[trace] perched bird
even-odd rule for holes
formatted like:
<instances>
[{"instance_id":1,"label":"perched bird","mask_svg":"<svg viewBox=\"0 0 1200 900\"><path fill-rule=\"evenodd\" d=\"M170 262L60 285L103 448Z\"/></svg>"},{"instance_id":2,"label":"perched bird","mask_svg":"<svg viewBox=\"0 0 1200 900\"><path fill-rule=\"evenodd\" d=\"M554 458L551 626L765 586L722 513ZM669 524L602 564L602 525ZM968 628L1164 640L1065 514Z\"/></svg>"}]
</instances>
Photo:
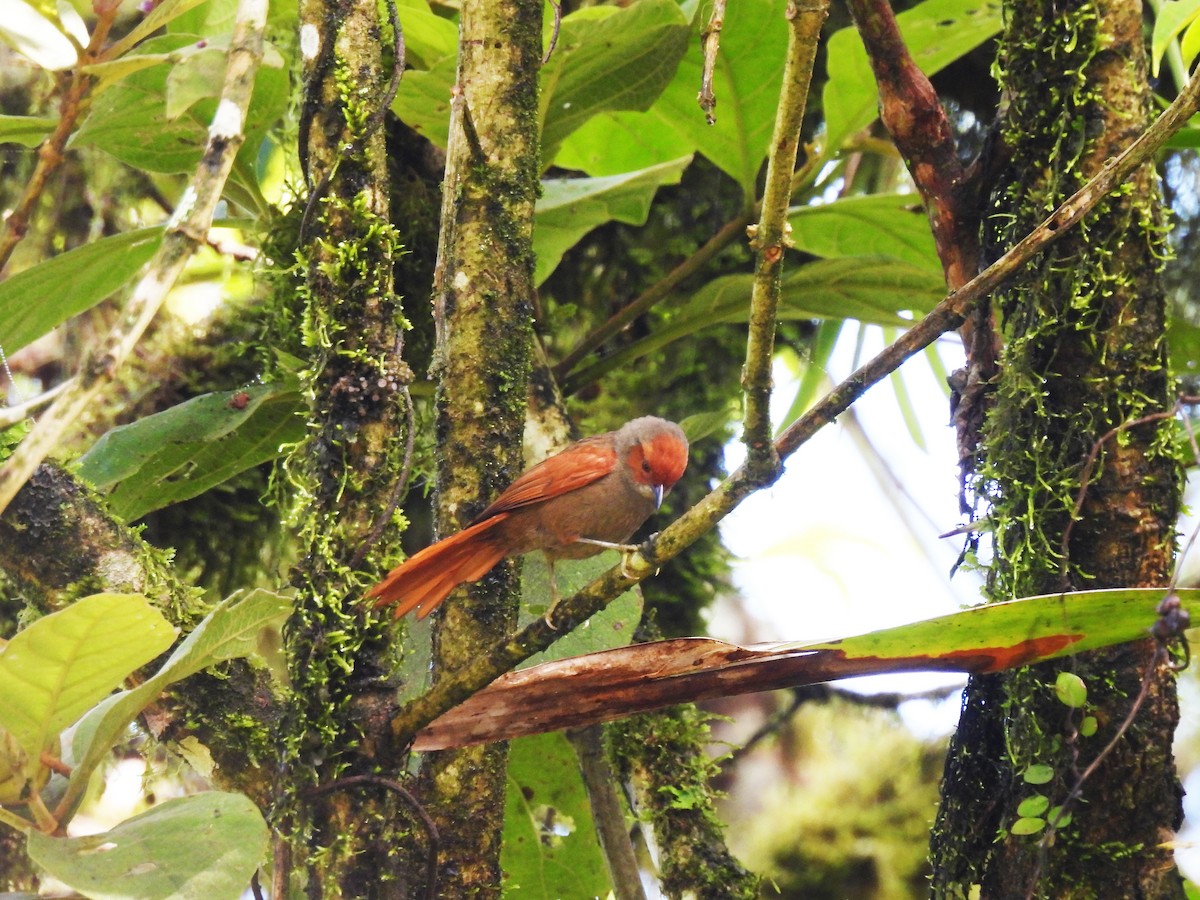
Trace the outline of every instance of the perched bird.
<instances>
[{"instance_id":1,"label":"perched bird","mask_svg":"<svg viewBox=\"0 0 1200 900\"><path fill-rule=\"evenodd\" d=\"M632 535L660 505L664 495L679 479L687 465L688 442L680 426L658 417L636 418L615 431L581 440L527 470L465 529L435 543L410 557L367 593L379 606L394 604L396 618L415 610L419 619L431 613L458 585L480 579L504 558L539 550L546 552L553 586L553 560L585 558L608 548L622 549Z\"/></svg>"}]
</instances>

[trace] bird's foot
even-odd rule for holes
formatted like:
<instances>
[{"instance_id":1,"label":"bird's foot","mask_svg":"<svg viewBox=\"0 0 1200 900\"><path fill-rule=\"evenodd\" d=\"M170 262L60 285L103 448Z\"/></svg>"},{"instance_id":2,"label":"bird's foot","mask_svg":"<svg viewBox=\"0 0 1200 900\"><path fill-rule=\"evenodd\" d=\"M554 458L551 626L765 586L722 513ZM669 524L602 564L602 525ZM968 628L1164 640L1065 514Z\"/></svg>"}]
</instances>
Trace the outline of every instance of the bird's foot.
<instances>
[{"instance_id":1,"label":"bird's foot","mask_svg":"<svg viewBox=\"0 0 1200 900\"><path fill-rule=\"evenodd\" d=\"M624 577L631 580L636 579L636 574L631 571L629 563L633 554L643 550L643 545L611 542L579 537L578 542L618 551L621 555L621 570Z\"/></svg>"}]
</instances>

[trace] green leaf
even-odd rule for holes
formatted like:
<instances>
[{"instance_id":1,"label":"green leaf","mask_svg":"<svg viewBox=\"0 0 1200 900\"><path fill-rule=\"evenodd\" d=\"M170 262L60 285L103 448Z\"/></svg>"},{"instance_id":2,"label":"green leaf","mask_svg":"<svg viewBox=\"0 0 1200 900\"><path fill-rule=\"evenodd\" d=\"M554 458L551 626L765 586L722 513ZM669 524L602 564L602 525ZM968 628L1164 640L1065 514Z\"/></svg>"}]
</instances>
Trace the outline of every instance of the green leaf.
<instances>
[{"instance_id":1,"label":"green leaf","mask_svg":"<svg viewBox=\"0 0 1200 900\"><path fill-rule=\"evenodd\" d=\"M910 193L842 198L826 204L794 208L789 213L793 242L796 248L820 257L877 256L892 258L934 272L941 271L930 226L919 197Z\"/></svg>"},{"instance_id":2,"label":"green leaf","mask_svg":"<svg viewBox=\"0 0 1200 900\"><path fill-rule=\"evenodd\" d=\"M925 74L932 75L999 32L1001 25L1001 4L996 0L928 0L896 16L906 44L915 62ZM846 139L867 126L877 117L878 94L876 84L861 40L856 29L851 26L840 30L831 37L827 47L829 76L823 95L823 107L826 113L826 153L835 154Z\"/></svg>"},{"instance_id":3,"label":"green leaf","mask_svg":"<svg viewBox=\"0 0 1200 900\"><path fill-rule=\"evenodd\" d=\"M240 897L266 854L270 835L259 809L244 795L211 791L169 800L100 834L70 839L50 837L35 831L28 836L28 852L31 860L53 877L93 900L206 900Z\"/></svg>"},{"instance_id":4,"label":"green leaf","mask_svg":"<svg viewBox=\"0 0 1200 900\"><path fill-rule=\"evenodd\" d=\"M109 59L117 61L138 43L188 11L208 1L206 0L164 0L148 13L145 18L111 48L107 55ZM197 29L196 33L203 33Z\"/></svg>"},{"instance_id":5,"label":"green leaf","mask_svg":"<svg viewBox=\"0 0 1200 900\"><path fill-rule=\"evenodd\" d=\"M531 657L521 664L520 668L527 668L540 663L627 645L632 640L633 632L641 619L643 603L640 591L631 588L581 626L569 632L544 651ZM523 561L521 626L549 612L552 597L545 557L541 554L531 554ZM567 597L621 561L616 551L605 551L595 556L577 560L559 560L554 571L560 597Z\"/></svg>"},{"instance_id":6,"label":"green leaf","mask_svg":"<svg viewBox=\"0 0 1200 900\"><path fill-rule=\"evenodd\" d=\"M1054 776L1054 771L1052 767L1044 764L1033 764L1028 767L1022 775L1023 779L1026 783L1037 785L1046 784L1053 780Z\"/></svg>"},{"instance_id":7,"label":"green leaf","mask_svg":"<svg viewBox=\"0 0 1200 900\"><path fill-rule=\"evenodd\" d=\"M66 728L113 690L124 678L162 653L175 639L175 630L143 596L134 594L98 594L83 598L69 607L37 620L13 637L0 655L0 726L9 731L33 760Z\"/></svg>"},{"instance_id":8,"label":"green leaf","mask_svg":"<svg viewBox=\"0 0 1200 900\"><path fill-rule=\"evenodd\" d=\"M1098 727L1098 719L1094 716L1086 716L1080 721L1079 732L1082 737L1090 737L1096 734Z\"/></svg>"},{"instance_id":9,"label":"green leaf","mask_svg":"<svg viewBox=\"0 0 1200 900\"><path fill-rule=\"evenodd\" d=\"M96 98L87 117L71 141L71 146L95 146L131 166L161 173L188 172L196 166L206 145L209 127L216 109L221 80L211 78L204 84L211 93L174 118L167 117L167 102L173 65L159 64L131 72ZM254 155L265 132L286 110L288 99L288 74L282 69L264 65L257 72L245 126L246 142L240 154ZM197 35L167 34L144 42L139 49L143 55L194 55L183 50L200 51Z\"/></svg>"},{"instance_id":10,"label":"green leaf","mask_svg":"<svg viewBox=\"0 0 1200 900\"><path fill-rule=\"evenodd\" d=\"M665 184L677 184L691 157L687 156L647 169L603 178L547 179L542 182L542 195L537 204L535 215L534 246L536 257L535 284L540 285L553 271L566 251L588 232L611 220L637 225L645 224L657 188Z\"/></svg>"},{"instance_id":11,"label":"green leaf","mask_svg":"<svg viewBox=\"0 0 1200 900\"><path fill-rule=\"evenodd\" d=\"M434 13L426 0L401 0L396 5L404 36L406 60L409 65L419 69L427 69L447 58L455 58L457 51L458 29L455 23Z\"/></svg>"},{"instance_id":12,"label":"green leaf","mask_svg":"<svg viewBox=\"0 0 1200 900\"><path fill-rule=\"evenodd\" d=\"M697 149L693 141L677 132L657 105L645 113L621 112L602 113L594 116L565 138L554 161L557 166L567 169L579 170L593 176L609 176L652 167L689 154Z\"/></svg>"},{"instance_id":13,"label":"green leaf","mask_svg":"<svg viewBox=\"0 0 1200 900\"><path fill-rule=\"evenodd\" d=\"M1048 810L1050 805L1050 801L1046 796L1039 794L1034 794L1021 802L1018 807L1017 812L1018 816L1025 817L1040 816Z\"/></svg>"},{"instance_id":14,"label":"green leaf","mask_svg":"<svg viewBox=\"0 0 1200 900\"><path fill-rule=\"evenodd\" d=\"M1200 15L1200 0L1167 0L1158 9L1153 30L1151 51L1152 73L1154 77L1158 76L1162 58L1165 54L1171 41ZM1184 66L1190 66L1190 60L1185 52L1184 57Z\"/></svg>"},{"instance_id":15,"label":"green leaf","mask_svg":"<svg viewBox=\"0 0 1200 900\"><path fill-rule=\"evenodd\" d=\"M78 462L78 474L97 488L112 488L108 501L111 511L126 521L134 521L148 512L196 496L239 473L278 456L282 446L300 440L304 435L303 401L294 385L256 385L243 390L206 394L106 433Z\"/></svg>"},{"instance_id":16,"label":"green leaf","mask_svg":"<svg viewBox=\"0 0 1200 900\"><path fill-rule=\"evenodd\" d=\"M1062 829L1068 827L1073 819L1072 815L1068 813L1064 813L1064 806L1059 805L1052 808L1048 811L1045 817L1048 824L1052 824L1056 828Z\"/></svg>"},{"instance_id":17,"label":"green leaf","mask_svg":"<svg viewBox=\"0 0 1200 900\"><path fill-rule=\"evenodd\" d=\"M1083 680L1077 675L1070 672L1060 672L1056 678L1055 693L1060 702L1071 708L1081 708L1087 702L1087 687Z\"/></svg>"},{"instance_id":18,"label":"green leaf","mask_svg":"<svg viewBox=\"0 0 1200 900\"><path fill-rule=\"evenodd\" d=\"M62 70L72 67L78 60L77 51L60 26L24 0L11 0L4 9L4 15L0 17L0 40L41 68L52 70Z\"/></svg>"},{"instance_id":19,"label":"green leaf","mask_svg":"<svg viewBox=\"0 0 1200 900\"><path fill-rule=\"evenodd\" d=\"M175 650L156 674L137 687L114 694L93 708L80 722L74 733L72 753L76 763L69 780L67 795L63 802L69 806L81 796L93 772L135 717L168 686L218 662L254 654L265 630L277 630L291 613L291 597L259 588L245 594L237 593L218 604Z\"/></svg>"},{"instance_id":20,"label":"green leaf","mask_svg":"<svg viewBox=\"0 0 1200 900\"><path fill-rule=\"evenodd\" d=\"M589 6L563 17L555 50L540 72L540 112L542 123L542 155L547 163L552 160L562 140L599 112L618 110L647 110L676 75L676 69L688 45L690 26L674 0L642 0L625 8Z\"/></svg>"},{"instance_id":21,"label":"green leaf","mask_svg":"<svg viewBox=\"0 0 1200 900\"><path fill-rule=\"evenodd\" d=\"M503 891L505 897L577 898L606 896L611 891L604 860L600 850L574 750L561 734L550 734L513 741L510 749L504 835L501 863L505 876Z\"/></svg>"},{"instance_id":22,"label":"green leaf","mask_svg":"<svg viewBox=\"0 0 1200 900\"><path fill-rule=\"evenodd\" d=\"M0 115L0 144L10 143L22 145L26 147L36 147L53 132L57 124L57 119L46 117Z\"/></svg>"},{"instance_id":23,"label":"green leaf","mask_svg":"<svg viewBox=\"0 0 1200 900\"><path fill-rule=\"evenodd\" d=\"M0 345L10 354L50 331L66 320L104 300L136 275L158 248L163 232L163 227L152 227L104 238L51 258L0 282Z\"/></svg>"},{"instance_id":24,"label":"green leaf","mask_svg":"<svg viewBox=\"0 0 1200 900\"><path fill-rule=\"evenodd\" d=\"M405 73L392 104L392 110L404 123L439 147L445 148L448 141L448 129L451 101L451 94L457 71L457 58L452 56L441 60L426 71L410 70Z\"/></svg>"},{"instance_id":25,"label":"green leaf","mask_svg":"<svg viewBox=\"0 0 1200 900\"><path fill-rule=\"evenodd\" d=\"M1183 35L1180 46L1180 50L1185 66L1190 66L1200 54L1200 18L1193 17Z\"/></svg>"},{"instance_id":26,"label":"green leaf","mask_svg":"<svg viewBox=\"0 0 1200 900\"><path fill-rule=\"evenodd\" d=\"M645 127L656 127L661 121L686 140L687 150L696 149L741 185L747 202L755 196L755 181L767 154L773 128L787 44L786 0L752 0L728 5L712 85L717 102L715 125L708 125L696 99L702 77L703 55L699 34L707 20L703 11L695 16L688 51L680 63L673 80L651 110Z\"/></svg>"},{"instance_id":27,"label":"green leaf","mask_svg":"<svg viewBox=\"0 0 1200 900\"><path fill-rule=\"evenodd\" d=\"M1042 818L1027 817L1017 819L1013 824L1010 830L1012 834L1021 836L1037 834L1044 830L1046 823Z\"/></svg>"},{"instance_id":28,"label":"green leaf","mask_svg":"<svg viewBox=\"0 0 1200 900\"><path fill-rule=\"evenodd\" d=\"M872 324L904 326L912 323L911 314L925 312L941 300L945 292L940 274L919 270L907 264L873 257L849 257L841 259L819 260L792 270L781 279L780 320L837 319L849 318ZM737 274L716 278L700 289L668 324L567 378L566 390L575 391L619 366L627 365L678 340L715 325L747 322L753 274Z\"/></svg>"}]
</instances>

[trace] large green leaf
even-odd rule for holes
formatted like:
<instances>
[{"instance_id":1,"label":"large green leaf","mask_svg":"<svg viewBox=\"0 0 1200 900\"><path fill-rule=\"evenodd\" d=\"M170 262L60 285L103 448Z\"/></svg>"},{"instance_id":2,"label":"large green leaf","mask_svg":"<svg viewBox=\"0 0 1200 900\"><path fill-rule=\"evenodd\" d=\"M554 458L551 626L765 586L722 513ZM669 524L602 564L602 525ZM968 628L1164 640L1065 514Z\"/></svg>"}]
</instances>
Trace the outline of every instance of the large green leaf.
<instances>
[{"instance_id":1,"label":"large green leaf","mask_svg":"<svg viewBox=\"0 0 1200 900\"><path fill-rule=\"evenodd\" d=\"M920 69L928 75L933 74L996 34L1002 25L1000 0L927 0L897 16L899 26L909 52ZM828 42L827 51L829 79L825 86L823 104L826 117L826 152L835 153L846 139L868 125L877 117L878 95L876 84L857 28L850 26L835 33Z\"/></svg>"},{"instance_id":2,"label":"large green leaf","mask_svg":"<svg viewBox=\"0 0 1200 900\"><path fill-rule=\"evenodd\" d=\"M176 67L165 61L130 73L95 99L89 114L72 139L71 146L95 146L134 167L162 173L188 172L196 166L206 145L208 129L215 112L222 79L213 77L204 65L207 53L186 54L188 58L202 61L171 79ZM245 125L246 145L241 152L253 155L265 131L284 113L288 100L288 78L285 70L265 65L258 69ZM171 34L145 41L139 48L140 55L151 57L160 54L168 61L173 52L196 47L201 39L197 35ZM201 99L188 105L174 117L168 114L168 96L182 91Z\"/></svg>"},{"instance_id":3,"label":"large green leaf","mask_svg":"<svg viewBox=\"0 0 1200 900\"><path fill-rule=\"evenodd\" d=\"M0 345L10 354L50 331L66 320L96 305L132 279L157 250L163 234L163 227L152 227L107 237L51 258L16 274L0 283Z\"/></svg>"},{"instance_id":4,"label":"large green leaf","mask_svg":"<svg viewBox=\"0 0 1200 900\"><path fill-rule=\"evenodd\" d=\"M407 64L418 69L427 69L447 58L454 58L457 52L458 28L455 23L434 13L426 0L401 0L397 4L397 10L403 33Z\"/></svg>"},{"instance_id":5,"label":"large green leaf","mask_svg":"<svg viewBox=\"0 0 1200 900\"><path fill-rule=\"evenodd\" d=\"M405 73L391 107L400 120L439 147L445 148L447 144L451 94L457 70L457 58L452 56L440 60L427 71L411 70Z\"/></svg>"},{"instance_id":6,"label":"large green leaf","mask_svg":"<svg viewBox=\"0 0 1200 900\"><path fill-rule=\"evenodd\" d=\"M130 522L153 510L196 496L241 472L278 456L282 446L300 440L304 435L303 403L296 386L272 384L199 396L167 410L110 430L78 461L79 475L99 489L111 488L108 500L112 512Z\"/></svg>"},{"instance_id":7,"label":"large green leaf","mask_svg":"<svg viewBox=\"0 0 1200 900\"><path fill-rule=\"evenodd\" d=\"M895 259L936 273L940 268L932 233L920 198L911 194L850 197L819 205L794 208L789 213L793 242L796 248L821 257L877 256Z\"/></svg>"},{"instance_id":8,"label":"large green leaf","mask_svg":"<svg viewBox=\"0 0 1200 900\"><path fill-rule=\"evenodd\" d=\"M562 179L547 179L542 182L542 195L537 204L535 215L534 246L536 257L535 284L540 285L557 266L564 253L589 231L611 220L637 225L645 224L656 189L665 184L677 184L691 157L687 156L651 168L603 178Z\"/></svg>"},{"instance_id":9,"label":"large green leaf","mask_svg":"<svg viewBox=\"0 0 1200 900\"><path fill-rule=\"evenodd\" d=\"M231 793L207 792L166 801L104 833L69 839L50 837L35 831L28 836L28 852L31 860L56 879L93 900L209 900L238 897L247 889L252 875L265 858L270 833L258 808L246 796Z\"/></svg>"},{"instance_id":10,"label":"large green leaf","mask_svg":"<svg viewBox=\"0 0 1200 900\"><path fill-rule=\"evenodd\" d=\"M219 603L178 647L156 673L137 687L114 694L93 708L80 722L75 731L72 752L75 764L63 804L69 806L81 796L92 773L136 716L168 686L216 663L258 652L265 635L276 634L291 611L291 597L257 588L246 594L236 594Z\"/></svg>"},{"instance_id":11,"label":"large green leaf","mask_svg":"<svg viewBox=\"0 0 1200 900\"><path fill-rule=\"evenodd\" d=\"M46 117L0 115L0 144L12 143L22 145L26 147L36 147L47 137L52 133L57 123L57 119Z\"/></svg>"},{"instance_id":12,"label":"large green leaf","mask_svg":"<svg viewBox=\"0 0 1200 900\"><path fill-rule=\"evenodd\" d=\"M504 834L501 863L505 876L502 896L518 898L569 898L602 897L608 894L610 886L603 855L600 850L588 801L579 773L576 753L562 734L547 734L516 741L510 746Z\"/></svg>"},{"instance_id":13,"label":"large green leaf","mask_svg":"<svg viewBox=\"0 0 1200 900\"><path fill-rule=\"evenodd\" d=\"M778 317L784 320L817 319L853 319L872 324L906 326L912 322L912 314L926 312L942 299L945 291L940 273L918 268L892 259L875 257L847 257L838 259L819 260L800 267L783 276ZM753 278L752 274L737 274L717 278L700 289L667 323L648 335L568 377L565 388L572 392L619 366L627 365L671 343L711 326L747 322Z\"/></svg>"},{"instance_id":14,"label":"large green leaf","mask_svg":"<svg viewBox=\"0 0 1200 900\"><path fill-rule=\"evenodd\" d=\"M774 126L787 43L786 0L751 0L728 5L721 34L721 49L714 72L713 91L717 101L715 125L708 125L696 99L701 84L703 56L699 33L706 23L705 11L698 14L693 25L693 38L671 84L655 106L669 124L710 160L738 182L748 202L755 196L755 181L765 159Z\"/></svg>"},{"instance_id":15,"label":"large green leaf","mask_svg":"<svg viewBox=\"0 0 1200 900\"><path fill-rule=\"evenodd\" d=\"M624 9L609 6L584 8L563 18L558 41L548 63L541 68L540 108L543 158L550 161L562 140L594 115L604 110L647 109L671 79L687 42L689 27L679 7L670 0L642 0ZM404 122L443 148L447 142L451 92L456 74L457 58L449 56L438 59L427 71L407 71L391 108Z\"/></svg>"},{"instance_id":16,"label":"large green leaf","mask_svg":"<svg viewBox=\"0 0 1200 900\"><path fill-rule=\"evenodd\" d=\"M690 138L677 132L657 103L647 112L621 112L601 113L591 118L564 140L554 161L561 168L583 171L593 176L617 176L623 173L653 167L692 153L698 149Z\"/></svg>"},{"instance_id":17,"label":"large green leaf","mask_svg":"<svg viewBox=\"0 0 1200 900\"><path fill-rule=\"evenodd\" d=\"M66 728L117 687L124 678L162 653L175 639L175 630L143 596L135 594L97 594L83 598L64 609L37 620L14 636L0 654L0 726L11 733L34 761L62 729Z\"/></svg>"},{"instance_id":18,"label":"large green leaf","mask_svg":"<svg viewBox=\"0 0 1200 900\"><path fill-rule=\"evenodd\" d=\"M552 160L561 141L598 112L617 110L648 110L672 79L688 44L689 25L678 5L670 0L641 0L622 9L610 6L585 7L563 18L557 44L548 62L541 69L540 107L542 118L542 159Z\"/></svg>"}]
</instances>

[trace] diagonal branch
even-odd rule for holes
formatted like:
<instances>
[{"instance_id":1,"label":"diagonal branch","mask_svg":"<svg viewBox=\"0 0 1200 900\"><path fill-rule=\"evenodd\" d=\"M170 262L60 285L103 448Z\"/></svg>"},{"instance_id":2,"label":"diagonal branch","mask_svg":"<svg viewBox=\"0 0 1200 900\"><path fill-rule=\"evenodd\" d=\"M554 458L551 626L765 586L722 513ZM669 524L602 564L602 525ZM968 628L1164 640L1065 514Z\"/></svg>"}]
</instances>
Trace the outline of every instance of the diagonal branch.
<instances>
[{"instance_id":1,"label":"diagonal branch","mask_svg":"<svg viewBox=\"0 0 1200 900\"><path fill-rule=\"evenodd\" d=\"M1082 219L1099 201L1121 186L1127 176L1149 159L1200 107L1200 73L1198 69L1176 99L1143 134L1008 252L956 292L951 294L898 340L843 381L774 441L781 460L789 456L869 389L942 334L957 327L976 304L1017 273L1031 259ZM499 643L464 668L446 675L434 689L410 703L391 723L399 736L409 739L430 722L599 611L621 593L653 574L657 567L680 553L757 489L744 465L625 563L606 572L572 596L560 602L547 616Z\"/></svg>"},{"instance_id":2,"label":"diagonal branch","mask_svg":"<svg viewBox=\"0 0 1200 900\"><path fill-rule=\"evenodd\" d=\"M206 243L216 207L237 152L244 140L244 126L256 72L262 58L267 0L240 0L221 96L201 161L168 225L160 247L133 292L117 323L100 346L84 361L77 379L50 407L0 470L0 513L6 507L42 461L102 389L115 379L118 369L136 345L195 250Z\"/></svg>"}]
</instances>

